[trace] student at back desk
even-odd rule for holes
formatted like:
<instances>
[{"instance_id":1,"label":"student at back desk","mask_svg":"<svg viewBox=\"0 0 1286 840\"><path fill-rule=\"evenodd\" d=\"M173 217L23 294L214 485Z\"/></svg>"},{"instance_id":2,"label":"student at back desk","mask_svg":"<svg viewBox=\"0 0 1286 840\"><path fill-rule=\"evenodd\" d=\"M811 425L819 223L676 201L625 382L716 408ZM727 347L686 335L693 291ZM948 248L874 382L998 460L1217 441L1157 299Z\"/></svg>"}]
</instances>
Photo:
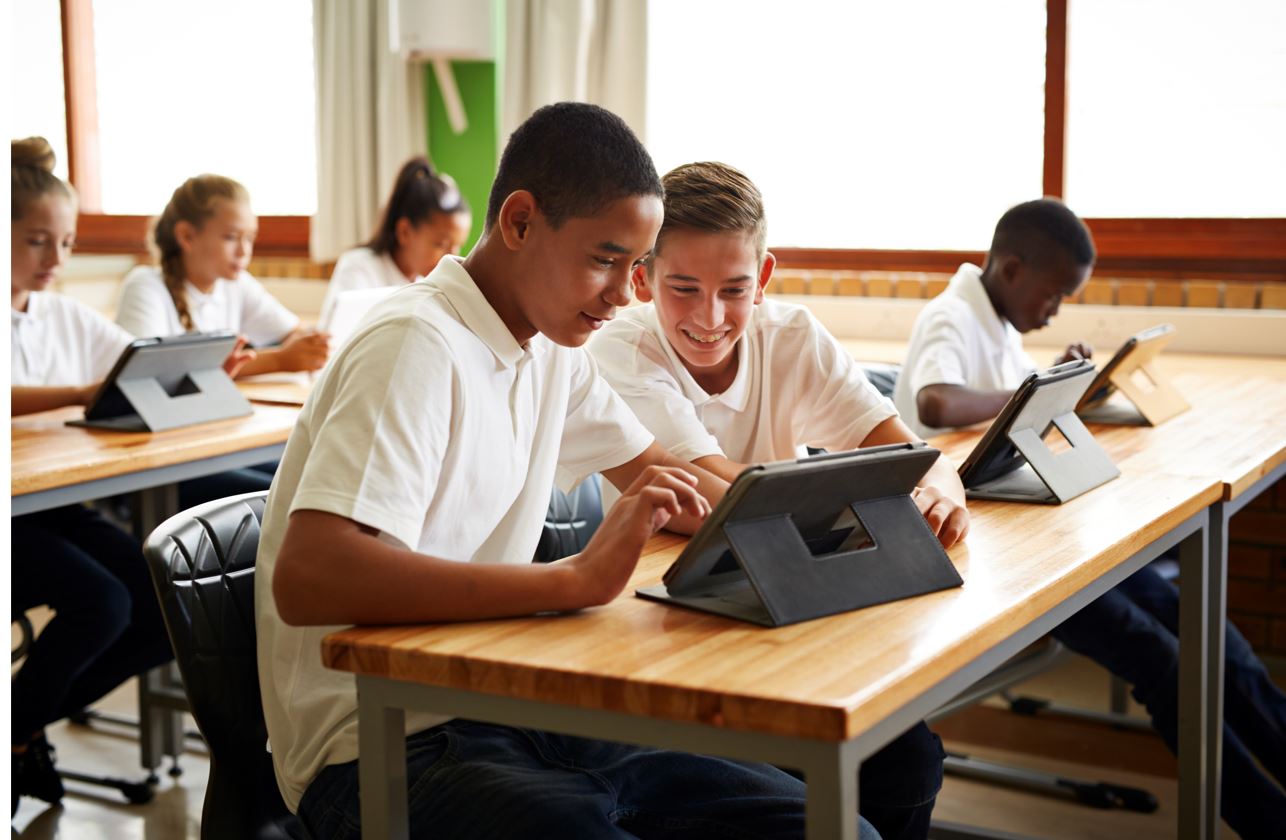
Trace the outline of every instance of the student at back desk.
<instances>
[{"instance_id":1,"label":"student at back desk","mask_svg":"<svg viewBox=\"0 0 1286 840\"><path fill-rule=\"evenodd\" d=\"M450 176L434 172L426 157L418 156L407 161L399 173L374 235L368 242L341 255L335 266L321 310L320 323L325 324L338 295L347 291L400 286L427 276L447 254L458 254L472 227L472 215L468 204Z\"/></svg>"},{"instance_id":2,"label":"student at back desk","mask_svg":"<svg viewBox=\"0 0 1286 840\"><path fill-rule=\"evenodd\" d=\"M310 371L318 369L327 361L328 336L300 328L300 319L272 296L247 271L257 227L245 188L230 178L204 174L188 179L175 192L153 226L152 238L158 266L137 266L125 277L117 310L117 323L135 336L168 336L197 331L233 330L255 347L239 367L236 375L243 376L281 371ZM276 465L272 463L229 471L180 483L180 506L185 508L213 499L269 488Z\"/></svg>"},{"instance_id":3,"label":"student at back desk","mask_svg":"<svg viewBox=\"0 0 1286 840\"><path fill-rule=\"evenodd\" d=\"M651 533L667 524L690 531L710 509L703 496L726 488L711 474L694 475L657 444L600 377L581 345L629 299L629 272L651 250L661 219L661 187L648 153L620 119L594 106L566 102L537 110L509 139L493 186L482 240L466 260L445 258L427 280L399 290L378 306L324 372L291 437L265 513L256 579L259 669L273 757L284 799L317 837L355 837L359 834L356 701L353 676L325 669L319 661L320 640L337 625L464 620L586 608L606 603L621 593ZM407 751L412 836L536 838L561 837L803 837L804 787L798 780L771 766L603 742L511 727L410 715ZM583 552L548 565L531 563L554 480L567 487L597 471L625 492Z\"/></svg>"},{"instance_id":4,"label":"student at back desk","mask_svg":"<svg viewBox=\"0 0 1286 840\"><path fill-rule=\"evenodd\" d=\"M987 420L997 415L1033 364L1022 350L1020 335L1043 327L1057 314L1062 298L1076 294L1089 277L1096 256L1089 231L1065 205L1050 198L1015 205L999 219L985 266L961 265L946 291L928 303L916 321L894 398L899 408L924 434ZM1072 649L1091 658L1131 684L1135 698L1146 707L1154 725L1172 751L1177 745L1178 590L1148 566L1056 628L1053 635ZM1269 776L1286 785L1286 700L1237 628L1226 624L1224 760L1221 814L1243 838L1280 838L1286 824L1286 797ZM1058 361L1090 355L1088 347L1073 344ZM1268 773L1258 769L1252 754Z\"/></svg>"},{"instance_id":5,"label":"student at back desk","mask_svg":"<svg viewBox=\"0 0 1286 840\"><path fill-rule=\"evenodd\" d=\"M43 728L93 703L131 677L173 658L139 542L84 505L72 505L11 519L11 610L16 616L37 605L47 605L56 613L37 638L12 682L11 736L12 740L11 808L16 813L21 795L57 804L64 792ZM47 290L66 260L75 238L76 202L72 189L53 174L53 152L42 137L11 143L12 224L11 229L11 409L14 416L87 403L132 337L93 309Z\"/></svg>"},{"instance_id":6,"label":"student at back desk","mask_svg":"<svg viewBox=\"0 0 1286 840\"><path fill-rule=\"evenodd\" d=\"M748 177L726 164L707 162L682 165L664 176L664 221L651 257L633 273L634 294L646 304L628 309L596 335L589 346L605 377L661 443L678 456L731 482L749 464L800 457L807 445L834 451L917 440L898 419L893 406L870 385L859 367L804 307L763 299L776 259L765 250L766 220L761 194ZM885 838L922 838L927 836L932 808L942 781L942 748L939 739L920 722L862 764L859 783L860 811ZM916 502L945 546L964 537L968 524L963 488L952 464L940 458L916 492Z\"/></svg>"}]
</instances>

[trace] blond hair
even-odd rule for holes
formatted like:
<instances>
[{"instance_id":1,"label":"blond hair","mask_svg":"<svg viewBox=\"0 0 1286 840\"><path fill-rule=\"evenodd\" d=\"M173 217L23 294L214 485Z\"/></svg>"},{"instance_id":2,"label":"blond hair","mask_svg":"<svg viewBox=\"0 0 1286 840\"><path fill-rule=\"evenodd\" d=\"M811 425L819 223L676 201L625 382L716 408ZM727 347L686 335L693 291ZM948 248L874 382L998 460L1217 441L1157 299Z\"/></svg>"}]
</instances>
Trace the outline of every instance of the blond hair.
<instances>
[{"instance_id":1,"label":"blond hair","mask_svg":"<svg viewBox=\"0 0 1286 840\"><path fill-rule=\"evenodd\" d=\"M215 201L222 200L249 202L248 191L235 180L220 175L204 174L190 178L175 190L165 208L152 226L152 242L165 286L173 301L181 324L186 331L191 332L195 330L184 287L185 275L182 258L183 254L176 233L176 227L179 222L187 222L198 229L215 214Z\"/></svg>"},{"instance_id":2,"label":"blond hair","mask_svg":"<svg viewBox=\"0 0 1286 840\"><path fill-rule=\"evenodd\" d=\"M766 220L761 193L750 179L737 169L719 162L698 162L679 166L663 176L664 198L664 218L653 253L660 253L666 235L675 230L691 230L714 233L743 232L752 235L759 261L763 261L766 251Z\"/></svg>"},{"instance_id":3,"label":"blond hair","mask_svg":"<svg viewBox=\"0 0 1286 840\"><path fill-rule=\"evenodd\" d=\"M76 198L73 188L54 174L55 155L48 141L41 137L30 137L11 141L11 221L19 221L32 203L49 194L59 194L74 202Z\"/></svg>"}]
</instances>

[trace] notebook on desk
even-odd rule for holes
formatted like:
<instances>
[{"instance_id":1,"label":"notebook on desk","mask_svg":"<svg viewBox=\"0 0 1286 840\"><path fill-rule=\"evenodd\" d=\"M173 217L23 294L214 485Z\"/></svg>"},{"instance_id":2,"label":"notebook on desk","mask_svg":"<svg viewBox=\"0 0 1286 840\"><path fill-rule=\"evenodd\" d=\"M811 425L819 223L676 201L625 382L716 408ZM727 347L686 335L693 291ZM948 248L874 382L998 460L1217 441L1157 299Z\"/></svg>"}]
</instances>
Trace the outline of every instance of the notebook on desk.
<instances>
[{"instance_id":1,"label":"notebook on desk","mask_svg":"<svg viewBox=\"0 0 1286 840\"><path fill-rule=\"evenodd\" d=\"M333 354L339 350L354 332L369 310L378 303L402 287L398 286L388 286L371 289L359 289L342 292L335 296L328 307L320 315L317 327L319 331L329 334L331 338L331 350Z\"/></svg>"}]
</instances>

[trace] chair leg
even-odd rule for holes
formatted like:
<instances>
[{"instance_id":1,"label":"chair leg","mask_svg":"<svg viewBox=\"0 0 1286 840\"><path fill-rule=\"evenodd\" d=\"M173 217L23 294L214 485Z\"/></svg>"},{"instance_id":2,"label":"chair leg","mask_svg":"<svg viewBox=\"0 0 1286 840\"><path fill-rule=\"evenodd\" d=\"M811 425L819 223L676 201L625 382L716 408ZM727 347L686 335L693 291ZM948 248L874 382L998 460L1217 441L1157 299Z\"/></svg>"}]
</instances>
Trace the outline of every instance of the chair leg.
<instances>
[{"instance_id":1,"label":"chair leg","mask_svg":"<svg viewBox=\"0 0 1286 840\"><path fill-rule=\"evenodd\" d=\"M1091 782L1062 777L1034 770L995 763L957 753L948 753L944 761L944 771L953 775L1017 787L1063 798L1071 798L1089 806L1104 809L1117 808L1144 813L1152 813L1159 807L1155 796L1146 790L1101 781Z\"/></svg>"},{"instance_id":2,"label":"chair leg","mask_svg":"<svg viewBox=\"0 0 1286 840\"><path fill-rule=\"evenodd\" d=\"M1048 700L1026 696L1017 696L1007 691L1003 691L999 694L1009 706L1011 712L1026 716L1035 716L1041 714L1054 714L1064 717L1083 720L1120 729L1128 729L1145 732L1153 731L1150 721L1117 711L1102 712L1054 703Z\"/></svg>"},{"instance_id":3,"label":"chair leg","mask_svg":"<svg viewBox=\"0 0 1286 840\"><path fill-rule=\"evenodd\" d=\"M119 790L130 804L146 804L154 798L154 790L148 782L133 782L119 778L90 775L68 770L59 770L58 775L63 779L83 784L109 788Z\"/></svg>"}]
</instances>

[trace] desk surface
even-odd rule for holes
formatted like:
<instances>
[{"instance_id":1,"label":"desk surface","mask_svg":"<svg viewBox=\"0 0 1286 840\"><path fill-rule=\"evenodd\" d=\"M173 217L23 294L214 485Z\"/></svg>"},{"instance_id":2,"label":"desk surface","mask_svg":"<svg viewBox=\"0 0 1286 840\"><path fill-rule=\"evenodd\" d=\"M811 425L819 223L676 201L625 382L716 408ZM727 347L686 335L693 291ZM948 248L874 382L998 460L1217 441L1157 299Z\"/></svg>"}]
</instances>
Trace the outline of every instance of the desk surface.
<instances>
[{"instance_id":1,"label":"desk surface","mask_svg":"<svg viewBox=\"0 0 1286 840\"><path fill-rule=\"evenodd\" d=\"M11 496L18 496L231 453L285 443L299 410L284 406L260 405L252 415L154 433L122 432L66 426L64 421L84 416L81 407L71 407L13 418L11 453Z\"/></svg>"},{"instance_id":2,"label":"desk surface","mask_svg":"<svg viewBox=\"0 0 1286 840\"><path fill-rule=\"evenodd\" d=\"M1215 478L1224 484L1223 500L1231 500L1286 462L1286 358L1267 357L1209 356L1162 354L1157 364L1171 379L1192 408L1156 427L1088 424L1096 439L1123 470L1129 466L1139 469ZM935 437L930 441L959 465L973 448L987 424Z\"/></svg>"},{"instance_id":3,"label":"desk surface","mask_svg":"<svg viewBox=\"0 0 1286 840\"><path fill-rule=\"evenodd\" d=\"M666 534L653 539L624 595L605 607L567 615L439 625L355 628L329 635L323 644L323 661L330 667L374 676L736 729L837 741L856 737L982 654L1218 498L1220 487L1216 481L1138 470L1060 507L976 503L972 535L950 553L965 582L964 587L772 630L635 598L633 588L656 583L680 550L683 539Z\"/></svg>"}]
</instances>

